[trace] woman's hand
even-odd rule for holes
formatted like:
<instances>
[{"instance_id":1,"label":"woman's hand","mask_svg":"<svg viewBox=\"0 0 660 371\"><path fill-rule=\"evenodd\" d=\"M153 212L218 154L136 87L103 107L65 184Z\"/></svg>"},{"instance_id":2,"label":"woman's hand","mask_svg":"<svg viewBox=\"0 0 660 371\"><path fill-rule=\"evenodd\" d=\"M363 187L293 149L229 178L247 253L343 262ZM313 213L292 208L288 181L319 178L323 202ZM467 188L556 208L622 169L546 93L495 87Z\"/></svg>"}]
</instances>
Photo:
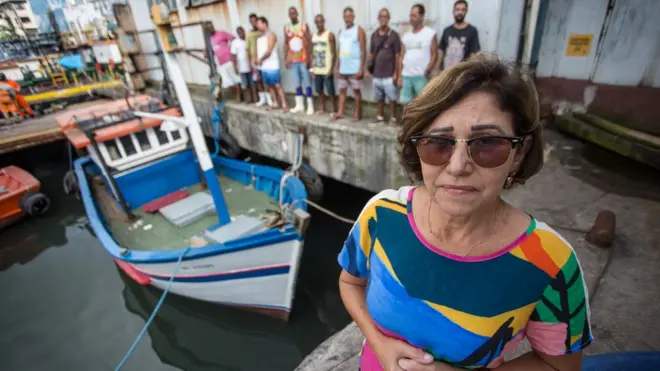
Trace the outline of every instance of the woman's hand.
<instances>
[{"instance_id":1,"label":"woman's hand","mask_svg":"<svg viewBox=\"0 0 660 371\"><path fill-rule=\"evenodd\" d=\"M461 369L439 362L434 362L430 364L423 364L411 359L399 359L398 366L402 369L406 371L455 371Z\"/></svg>"},{"instance_id":2,"label":"woman's hand","mask_svg":"<svg viewBox=\"0 0 660 371\"><path fill-rule=\"evenodd\" d=\"M384 371L396 371L407 370L400 366L400 361L408 360L412 362L411 365L416 365L429 366L434 361L433 356L402 341L385 336L381 336L374 344L370 343ZM423 371L436 371L433 369L419 369Z\"/></svg>"}]
</instances>

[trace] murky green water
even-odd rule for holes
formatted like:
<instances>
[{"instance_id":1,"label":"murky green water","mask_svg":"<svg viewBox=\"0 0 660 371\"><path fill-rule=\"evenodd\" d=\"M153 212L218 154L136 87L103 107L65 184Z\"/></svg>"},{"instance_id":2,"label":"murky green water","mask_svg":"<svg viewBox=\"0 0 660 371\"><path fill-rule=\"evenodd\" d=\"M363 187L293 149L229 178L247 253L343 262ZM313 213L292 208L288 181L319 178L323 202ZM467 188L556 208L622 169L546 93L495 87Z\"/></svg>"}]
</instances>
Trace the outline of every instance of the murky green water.
<instances>
[{"instance_id":1,"label":"murky green water","mask_svg":"<svg viewBox=\"0 0 660 371\"><path fill-rule=\"evenodd\" d=\"M44 190L53 200L49 214L41 219L25 220L0 232L0 371L84 370L114 370L138 334L157 302L161 292L135 283L121 273L90 231L80 200L62 193L61 178L69 165L61 145L53 145L0 158L0 167L10 163L25 167L42 181ZM350 320L342 306L337 287L338 267L335 260L350 227L312 210L313 220L308 232L291 322L286 324L272 318L169 295L156 319L123 370L232 370L267 371L291 370L324 339L347 324ZM326 193L323 204L344 215L355 217L371 194L332 181L326 184ZM345 193L351 194L350 201L341 196Z\"/></svg>"}]
</instances>

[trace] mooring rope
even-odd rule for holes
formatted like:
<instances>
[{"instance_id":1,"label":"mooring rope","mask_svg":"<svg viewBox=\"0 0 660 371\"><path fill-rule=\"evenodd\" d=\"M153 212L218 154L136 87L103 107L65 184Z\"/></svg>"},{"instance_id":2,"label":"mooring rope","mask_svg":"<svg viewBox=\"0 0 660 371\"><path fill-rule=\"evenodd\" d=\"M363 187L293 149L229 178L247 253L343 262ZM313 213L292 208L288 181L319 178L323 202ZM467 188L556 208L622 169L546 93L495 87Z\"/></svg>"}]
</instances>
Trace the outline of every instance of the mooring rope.
<instances>
[{"instance_id":1,"label":"mooring rope","mask_svg":"<svg viewBox=\"0 0 660 371\"><path fill-rule=\"evenodd\" d=\"M128 359L132 354L140 341L146 332L162 305L170 289L173 282L175 276L179 269L184 256L189 252L191 248L189 247L185 249L179 257L173 272L161 296L152 313L134 342L122 360L116 368L115 371L119 371L124 365Z\"/></svg>"},{"instance_id":2,"label":"mooring rope","mask_svg":"<svg viewBox=\"0 0 660 371\"><path fill-rule=\"evenodd\" d=\"M287 213L291 213L297 201L298 202L303 202L332 217L347 224L354 224L355 220L343 217L307 199L301 200L302 199L294 200L292 204L284 204L283 199L284 191L287 179L292 176L296 177L298 176L298 172L303 162L303 144L304 138L302 134L297 135L295 159L291 169L285 173L280 182L279 203L280 207L285 218Z\"/></svg>"}]
</instances>

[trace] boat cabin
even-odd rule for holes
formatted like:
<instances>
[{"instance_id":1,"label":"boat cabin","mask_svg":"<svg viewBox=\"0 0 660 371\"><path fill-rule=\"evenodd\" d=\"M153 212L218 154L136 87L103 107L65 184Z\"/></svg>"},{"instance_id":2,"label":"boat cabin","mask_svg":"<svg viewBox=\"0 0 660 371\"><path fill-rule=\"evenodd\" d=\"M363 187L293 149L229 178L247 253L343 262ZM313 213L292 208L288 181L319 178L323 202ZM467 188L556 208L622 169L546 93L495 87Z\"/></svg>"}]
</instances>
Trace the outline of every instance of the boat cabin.
<instances>
[{"instance_id":1,"label":"boat cabin","mask_svg":"<svg viewBox=\"0 0 660 371\"><path fill-rule=\"evenodd\" d=\"M84 108L67 112L57 117L58 124L73 145L77 149L87 149L94 162L101 168L107 167L118 172L122 172L181 151L187 148L189 140L188 134L185 129L164 130L161 125L164 121L148 118L139 118L133 115L130 111L137 108L141 110L175 116L181 116L179 108L167 108L157 100L150 96L142 95L126 101L116 101L100 107ZM90 138L94 138L94 144Z\"/></svg>"}]
</instances>

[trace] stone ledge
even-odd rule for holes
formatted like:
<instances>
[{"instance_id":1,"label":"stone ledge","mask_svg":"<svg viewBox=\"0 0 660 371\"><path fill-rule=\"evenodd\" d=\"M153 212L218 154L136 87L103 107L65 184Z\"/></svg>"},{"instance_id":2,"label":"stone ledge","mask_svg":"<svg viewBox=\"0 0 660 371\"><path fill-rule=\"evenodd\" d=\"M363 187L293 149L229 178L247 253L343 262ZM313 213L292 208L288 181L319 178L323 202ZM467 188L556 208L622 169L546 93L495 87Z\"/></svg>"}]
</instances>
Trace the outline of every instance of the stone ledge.
<instances>
[{"instance_id":1,"label":"stone ledge","mask_svg":"<svg viewBox=\"0 0 660 371\"><path fill-rule=\"evenodd\" d=\"M293 162L295 140L300 128L305 128L306 140L304 151L306 160L318 173L354 186L376 192L386 188L397 188L408 183L408 179L400 165L397 149L396 131L394 127L377 124L370 124L365 121L354 123L347 120L331 121L328 116L309 116L302 114L294 114L260 108L251 105L226 103L227 121L231 132L242 147L269 157L289 163Z\"/></svg>"}]
</instances>

